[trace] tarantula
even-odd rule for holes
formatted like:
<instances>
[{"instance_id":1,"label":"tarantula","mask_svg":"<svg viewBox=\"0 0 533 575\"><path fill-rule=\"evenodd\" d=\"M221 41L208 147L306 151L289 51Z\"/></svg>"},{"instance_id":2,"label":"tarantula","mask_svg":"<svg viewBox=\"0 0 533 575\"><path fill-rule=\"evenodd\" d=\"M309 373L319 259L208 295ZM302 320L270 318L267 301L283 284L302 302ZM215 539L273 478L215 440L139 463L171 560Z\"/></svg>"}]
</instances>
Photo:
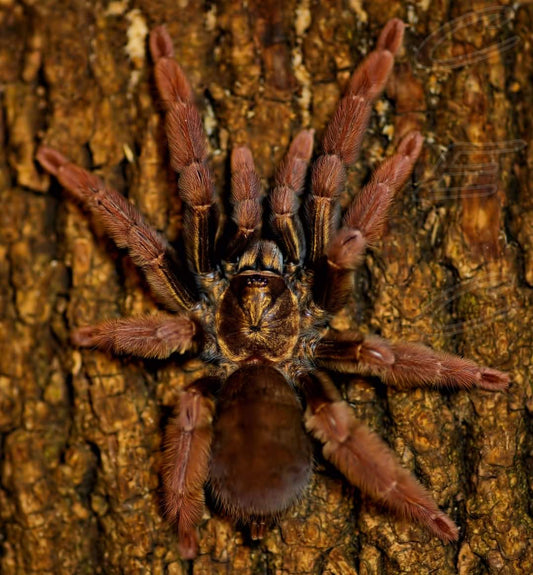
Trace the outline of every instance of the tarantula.
<instances>
[{"instance_id":1,"label":"tarantula","mask_svg":"<svg viewBox=\"0 0 533 575\"><path fill-rule=\"evenodd\" d=\"M414 131L402 138L395 153L378 167L337 226L338 199L348 166L354 164L374 101L385 86L403 37L404 23L390 20L379 36L376 49L368 55L354 73L324 134L322 152L312 165L311 188L300 210L300 201L313 148L313 130L304 130L295 137L276 175L269 199L269 239L261 239L262 213L260 183L249 148L237 148L231 154L233 229L230 239L221 232L214 188L207 161L207 144L190 85L173 56L172 42L164 26L152 30L149 45L155 68L155 83L164 104L171 165L179 174L178 191L184 203L184 238L187 266L183 268L173 248L148 225L133 205L90 173L72 163L52 148L41 146L36 157L43 167L92 213L119 247L126 247L160 302L175 315L159 314L138 318L116 319L74 330L72 340L80 347L95 347L145 358L168 358L174 353L198 352L212 372L181 390L177 415L167 426L162 469L163 499L167 517L177 525L180 552L184 558L194 558L198 551L197 528L202 516L206 483L217 505L234 520L250 525L252 538L260 538L267 527L304 494L312 469L312 437L323 443L323 453L353 484L400 515L420 523L446 542L458 539L458 529L415 478L402 468L388 445L358 420L323 369L374 376L401 389L428 385L469 389L503 390L508 384L507 374L417 344L396 343L350 331L338 333L327 326L331 316L346 304L366 245L380 238L390 203L410 175L421 150L423 137Z\"/></svg>"}]
</instances>

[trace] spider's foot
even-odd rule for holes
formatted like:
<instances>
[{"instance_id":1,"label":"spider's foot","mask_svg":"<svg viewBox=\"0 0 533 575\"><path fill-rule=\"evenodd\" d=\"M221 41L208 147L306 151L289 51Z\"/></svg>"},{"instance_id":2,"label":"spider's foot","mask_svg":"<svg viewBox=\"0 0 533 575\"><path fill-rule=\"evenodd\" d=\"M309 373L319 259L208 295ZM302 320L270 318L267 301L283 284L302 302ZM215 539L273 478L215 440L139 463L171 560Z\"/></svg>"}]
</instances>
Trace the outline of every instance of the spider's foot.
<instances>
[{"instance_id":1,"label":"spider's foot","mask_svg":"<svg viewBox=\"0 0 533 575\"><path fill-rule=\"evenodd\" d=\"M188 530L180 529L178 545L178 549L180 556L184 559L193 559L197 557L199 548L199 544L197 531L193 528Z\"/></svg>"},{"instance_id":2,"label":"spider's foot","mask_svg":"<svg viewBox=\"0 0 533 575\"><path fill-rule=\"evenodd\" d=\"M457 527L450 517L448 517L445 513L441 513L435 516L431 516L428 520L426 524L428 528L440 538L443 542L447 543L458 540L459 535L459 531Z\"/></svg>"},{"instance_id":3,"label":"spider's foot","mask_svg":"<svg viewBox=\"0 0 533 575\"><path fill-rule=\"evenodd\" d=\"M479 388L491 391L498 391L507 389L509 385L510 379L508 374L491 368L480 368L481 379L477 385Z\"/></svg>"}]
</instances>

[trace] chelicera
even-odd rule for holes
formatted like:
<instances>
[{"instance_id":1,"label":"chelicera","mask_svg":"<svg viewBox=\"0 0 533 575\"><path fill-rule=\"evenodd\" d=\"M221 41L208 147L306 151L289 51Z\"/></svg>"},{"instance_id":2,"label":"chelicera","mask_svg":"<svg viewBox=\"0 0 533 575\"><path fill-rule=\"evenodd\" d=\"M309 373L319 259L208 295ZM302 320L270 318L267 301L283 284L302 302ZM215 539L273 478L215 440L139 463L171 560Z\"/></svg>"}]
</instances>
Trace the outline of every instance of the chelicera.
<instances>
[{"instance_id":1,"label":"chelicera","mask_svg":"<svg viewBox=\"0 0 533 575\"><path fill-rule=\"evenodd\" d=\"M390 448L355 417L351 406L343 399L325 370L377 376L386 384L403 389L426 385L467 389L504 390L508 384L508 375L464 359L411 343L395 343L351 331L339 333L329 326L330 318L345 305L353 288L354 274L368 244L380 238L391 201L408 179L424 142L418 131L405 134L394 154L378 167L338 224L338 201L348 167L355 162L374 101L386 84L403 37L404 24L392 19L382 31L376 47L357 68L324 134L321 153L312 165L310 190L299 207L313 148L313 132L307 129L297 134L276 174L264 234L260 183L249 148L236 148L231 155L233 219L231 233L221 233L214 186L208 165L206 140L189 83L173 57L172 41L164 27L155 28L149 37L157 87L165 108L165 123L172 167L179 173L178 191L183 201L185 258L148 225L132 203L52 148L41 146L36 158L92 214L119 247L125 247L145 275L150 288L168 312L137 318L115 319L74 330L72 338L77 345L148 358L167 358L175 353L196 352L208 365L211 373L181 390L176 416L167 426L162 470L163 496L167 518L177 525L181 556L192 559L198 552L198 528L204 507L204 488L209 489L216 504L235 521L250 525L252 538L260 538L267 527L304 495L312 470L312 438L322 443L324 457L335 465L351 483L401 516L420 523L444 541L457 540L458 528L410 473L402 468Z\"/></svg>"}]
</instances>

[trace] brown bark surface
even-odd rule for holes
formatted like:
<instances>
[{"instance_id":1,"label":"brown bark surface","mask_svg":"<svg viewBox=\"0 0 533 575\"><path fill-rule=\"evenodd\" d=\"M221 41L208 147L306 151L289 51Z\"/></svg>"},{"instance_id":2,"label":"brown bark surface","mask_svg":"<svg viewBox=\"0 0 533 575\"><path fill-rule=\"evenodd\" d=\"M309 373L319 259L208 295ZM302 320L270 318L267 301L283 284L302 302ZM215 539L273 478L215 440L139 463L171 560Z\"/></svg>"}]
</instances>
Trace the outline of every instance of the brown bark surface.
<instances>
[{"instance_id":1,"label":"brown bark surface","mask_svg":"<svg viewBox=\"0 0 533 575\"><path fill-rule=\"evenodd\" d=\"M2 573L121 573L438 574L533 573L531 502L533 274L533 163L531 103L533 4L512 8L484 2L310 1L192 2L171 0L96 1L66 0L0 1L0 320L0 528ZM351 172L342 201L345 206L361 182L407 130L417 127L427 139L414 179L395 204L386 237L365 259L351 307L334 320L338 328L360 326L389 338L419 341L512 373L509 393L413 391L399 392L343 375L335 380L360 417L382 435L461 528L460 542L446 546L417 526L405 524L360 495L318 456L308 496L256 545L208 508L201 526L201 555L192 565L179 561L175 534L161 517L158 500L158 457L162 429L175 403L176 390L202 373L199 361L145 362L76 349L69 343L69 329L110 317L142 314L156 307L134 265L103 236L33 161L37 145L44 141L100 175L135 202L157 228L173 240L180 235L181 209L168 165L146 47L147 30L166 22L179 58L195 89L209 138L218 188L227 202L227 157L232 147L248 142L265 183L299 127L314 127L319 137L350 73L390 17L400 17L410 24L387 95L378 102L358 164ZM478 19L460 17L478 10Z\"/></svg>"}]
</instances>

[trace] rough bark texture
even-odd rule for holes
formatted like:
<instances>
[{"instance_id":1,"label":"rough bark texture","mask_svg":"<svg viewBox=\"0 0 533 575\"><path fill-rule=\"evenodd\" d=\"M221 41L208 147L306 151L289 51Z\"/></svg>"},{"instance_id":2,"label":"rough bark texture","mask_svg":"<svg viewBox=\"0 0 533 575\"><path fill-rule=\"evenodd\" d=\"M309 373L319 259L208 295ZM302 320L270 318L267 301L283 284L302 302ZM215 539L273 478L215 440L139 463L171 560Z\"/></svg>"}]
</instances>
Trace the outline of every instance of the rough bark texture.
<instances>
[{"instance_id":1,"label":"rough bark texture","mask_svg":"<svg viewBox=\"0 0 533 575\"><path fill-rule=\"evenodd\" d=\"M531 102L533 5L529 2L510 11L487 2L309 1L192 2L171 0L85 2L79 0L3 0L0 4L0 251L0 430L1 434L0 521L1 573L190 573L465 574L533 572L531 391L533 308L533 163ZM158 502L158 452L162 430L180 387L200 374L198 361L142 362L75 350L69 342L70 328L113 316L138 314L155 308L137 270L34 165L35 147L43 140L98 173L137 203L153 224L173 240L180 235L181 210L168 164L144 37L151 26L166 23L175 43L176 52L197 93L210 143L219 190L227 180L228 151L236 145L250 143L259 172L268 179L299 126L315 128L320 135L351 71L373 44L383 23L396 15L410 25L387 95L378 102L360 160L350 176L342 204L405 131L417 126L428 138L414 180L396 202L386 238L366 257L351 309L336 318L337 327L362 325L387 337L424 342L512 373L509 393L398 392L344 376L336 379L360 417L385 437L407 467L415 473L462 528L458 544L445 546L419 528L401 523L350 488L319 456L308 496L258 545L209 510L201 527L201 556L190 566L178 559L175 535L161 518ZM471 10L483 10L480 21L459 19Z\"/></svg>"}]
</instances>

